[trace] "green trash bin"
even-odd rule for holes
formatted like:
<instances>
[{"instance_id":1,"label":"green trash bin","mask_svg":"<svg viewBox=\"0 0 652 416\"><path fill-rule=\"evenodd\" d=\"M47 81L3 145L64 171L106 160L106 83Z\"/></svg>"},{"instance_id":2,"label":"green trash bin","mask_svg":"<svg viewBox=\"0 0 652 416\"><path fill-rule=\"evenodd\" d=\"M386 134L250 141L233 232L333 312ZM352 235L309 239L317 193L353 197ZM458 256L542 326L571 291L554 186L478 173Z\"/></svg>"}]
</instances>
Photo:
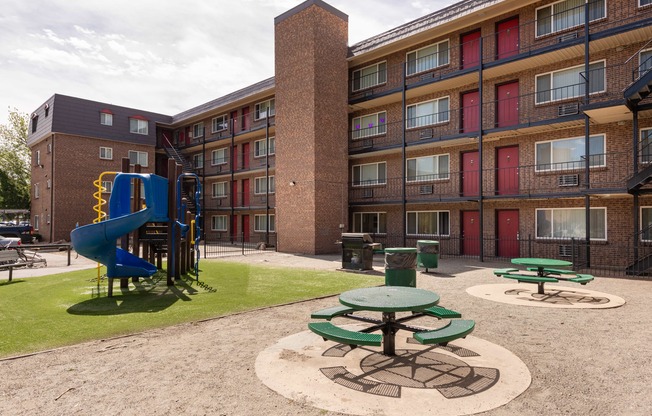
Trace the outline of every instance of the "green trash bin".
<instances>
[{"instance_id":1,"label":"green trash bin","mask_svg":"<svg viewBox=\"0 0 652 416\"><path fill-rule=\"evenodd\" d=\"M417 252L416 248L387 248L385 251L385 286L399 286L416 287L416 262Z\"/></svg>"},{"instance_id":2,"label":"green trash bin","mask_svg":"<svg viewBox=\"0 0 652 416\"><path fill-rule=\"evenodd\" d=\"M425 272L428 272L429 268L438 268L439 248L439 241L423 240L417 240L417 267L425 267Z\"/></svg>"}]
</instances>

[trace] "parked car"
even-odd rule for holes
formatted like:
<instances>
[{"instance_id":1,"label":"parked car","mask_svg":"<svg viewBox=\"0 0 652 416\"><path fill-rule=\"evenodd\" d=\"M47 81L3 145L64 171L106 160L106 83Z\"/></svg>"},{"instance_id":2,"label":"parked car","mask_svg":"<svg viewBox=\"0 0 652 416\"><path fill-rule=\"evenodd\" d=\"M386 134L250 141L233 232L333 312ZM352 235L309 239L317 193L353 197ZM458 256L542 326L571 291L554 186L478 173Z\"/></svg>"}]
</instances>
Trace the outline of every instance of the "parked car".
<instances>
[{"instance_id":1,"label":"parked car","mask_svg":"<svg viewBox=\"0 0 652 416\"><path fill-rule=\"evenodd\" d=\"M21 238L15 237L5 237L1 235L0 236L0 249L2 249L12 247L17 247L21 245Z\"/></svg>"}]
</instances>

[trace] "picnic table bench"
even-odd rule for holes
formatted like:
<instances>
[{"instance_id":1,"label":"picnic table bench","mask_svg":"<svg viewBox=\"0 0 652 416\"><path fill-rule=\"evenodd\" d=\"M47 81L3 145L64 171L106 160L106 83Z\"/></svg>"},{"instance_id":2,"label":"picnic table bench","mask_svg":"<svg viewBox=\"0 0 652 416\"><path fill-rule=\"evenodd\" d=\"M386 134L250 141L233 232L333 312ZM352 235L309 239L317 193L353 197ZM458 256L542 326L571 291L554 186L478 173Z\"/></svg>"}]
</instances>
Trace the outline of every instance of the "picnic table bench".
<instances>
[{"instance_id":1,"label":"picnic table bench","mask_svg":"<svg viewBox=\"0 0 652 416\"><path fill-rule=\"evenodd\" d=\"M24 267L30 264L27 262L19 262L20 258L18 252L12 249L9 249L0 251L0 270L9 270L9 277L8 281L11 282L13 277L13 269L17 267Z\"/></svg>"},{"instance_id":2,"label":"picnic table bench","mask_svg":"<svg viewBox=\"0 0 652 416\"><path fill-rule=\"evenodd\" d=\"M584 285L595 279L592 275L584 274L579 274L572 270L566 269L554 268L554 266L568 267L572 264L566 261L550 259L524 258L520 259L512 259L512 263L526 265L526 271L533 272L537 274L522 274L518 269L510 268L495 269L493 273L498 276L526 283L536 283L538 287L537 294L544 294L544 287L545 283L556 283L560 281L567 281Z\"/></svg>"}]
</instances>

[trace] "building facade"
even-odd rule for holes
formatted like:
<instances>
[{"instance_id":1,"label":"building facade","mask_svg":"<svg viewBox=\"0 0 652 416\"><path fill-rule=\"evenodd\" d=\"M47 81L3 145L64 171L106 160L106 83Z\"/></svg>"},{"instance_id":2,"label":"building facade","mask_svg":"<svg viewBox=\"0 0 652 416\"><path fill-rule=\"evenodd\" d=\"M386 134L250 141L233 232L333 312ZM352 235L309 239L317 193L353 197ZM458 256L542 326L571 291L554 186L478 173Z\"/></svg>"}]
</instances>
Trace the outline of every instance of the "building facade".
<instances>
[{"instance_id":1,"label":"building facade","mask_svg":"<svg viewBox=\"0 0 652 416\"><path fill-rule=\"evenodd\" d=\"M647 97L652 85L652 0L529 1L466 0L348 47L348 17L321 0L308 0L275 19L275 77L174 116L154 118L157 168L168 157L173 157L203 179L206 241L242 240L267 243L289 253L325 253L339 250L334 243L343 231L368 233L387 246L415 246L418 239L438 239L442 254L487 258L538 256L569 258L577 265L634 272L646 271L652 232L652 202L647 183L651 177L652 101ZM42 139L60 133L52 128L30 133L30 143L35 153L48 144ZM98 147L103 135L79 134ZM35 199L32 216L45 212ZM57 192L67 192L65 187L57 181ZM45 180L36 173L35 186ZM42 118L43 106L34 113Z\"/></svg>"}]
</instances>

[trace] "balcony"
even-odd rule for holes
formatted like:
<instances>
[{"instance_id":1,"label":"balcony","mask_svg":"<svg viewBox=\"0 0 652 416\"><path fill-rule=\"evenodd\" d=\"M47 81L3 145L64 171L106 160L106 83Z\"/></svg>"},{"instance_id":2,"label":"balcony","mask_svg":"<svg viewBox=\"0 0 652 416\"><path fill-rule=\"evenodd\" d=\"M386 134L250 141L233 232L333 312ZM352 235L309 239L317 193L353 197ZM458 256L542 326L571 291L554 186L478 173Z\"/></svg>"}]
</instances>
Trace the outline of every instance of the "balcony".
<instances>
[{"instance_id":1,"label":"balcony","mask_svg":"<svg viewBox=\"0 0 652 416\"><path fill-rule=\"evenodd\" d=\"M208 193L203 201L204 205L203 209L211 211L230 211L231 209L240 210L247 210L266 209L269 205L270 209L275 207L275 194L271 192L268 196L265 194L256 194L252 192L237 192L234 199L231 194L221 197L211 197ZM210 192L209 188L206 192Z\"/></svg>"},{"instance_id":2,"label":"balcony","mask_svg":"<svg viewBox=\"0 0 652 416\"><path fill-rule=\"evenodd\" d=\"M199 175L212 176L226 175L232 173L241 173L251 171L258 171L266 169L268 162L271 169L275 166L275 157L273 153L267 157L262 153L253 151L236 153L236 163L234 164L232 159L227 156L213 158L212 153L214 149L211 150L207 149L202 161L196 165L200 167L193 167L193 171ZM230 145L226 153L232 154Z\"/></svg>"},{"instance_id":3,"label":"balcony","mask_svg":"<svg viewBox=\"0 0 652 416\"><path fill-rule=\"evenodd\" d=\"M201 145L205 143L208 144L231 138L257 134L259 135L265 131L268 121L270 127L275 127L275 115L272 115L268 118L260 118L256 119L254 114L250 113L231 119L227 119L222 123L218 125L216 131L212 131L212 126L205 127L202 135L195 137L190 137L191 130L188 128L175 134L175 138L171 143L176 147L183 150Z\"/></svg>"}]
</instances>

